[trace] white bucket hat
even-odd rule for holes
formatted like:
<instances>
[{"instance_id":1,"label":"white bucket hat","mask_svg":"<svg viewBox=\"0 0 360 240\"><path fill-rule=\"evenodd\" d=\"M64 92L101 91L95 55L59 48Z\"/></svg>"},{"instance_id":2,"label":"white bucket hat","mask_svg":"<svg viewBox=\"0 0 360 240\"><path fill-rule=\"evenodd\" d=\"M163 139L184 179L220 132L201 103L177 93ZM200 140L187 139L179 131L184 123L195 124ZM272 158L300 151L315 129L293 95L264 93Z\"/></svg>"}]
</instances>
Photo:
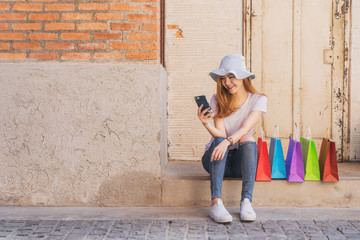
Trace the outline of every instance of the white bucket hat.
<instances>
[{"instance_id":1,"label":"white bucket hat","mask_svg":"<svg viewBox=\"0 0 360 240\"><path fill-rule=\"evenodd\" d=\"M254 74L247 71L246 70L245 59L242 55L234 54L228 54L222 58L219 68L216 69L209 73L209 74L213 79L213 80L217 81L218 76L224 76L229 73L231 73L235 75L236 79L243 79L249 77L249 79L254 79L255 75Z\"/></svg>"}]
</instances>

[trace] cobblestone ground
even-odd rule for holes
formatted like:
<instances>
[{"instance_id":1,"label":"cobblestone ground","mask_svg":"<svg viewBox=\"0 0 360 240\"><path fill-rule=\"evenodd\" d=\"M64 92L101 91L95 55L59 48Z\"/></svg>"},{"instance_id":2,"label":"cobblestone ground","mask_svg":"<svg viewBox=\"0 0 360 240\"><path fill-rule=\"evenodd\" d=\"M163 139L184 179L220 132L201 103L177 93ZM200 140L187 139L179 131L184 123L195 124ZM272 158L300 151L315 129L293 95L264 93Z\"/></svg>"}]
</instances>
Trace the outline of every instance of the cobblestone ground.
<instances>
[{"instance_id":1,"label":"cobblestone ground","mask_svg":"<svg viewBox=\"0 0 360 240\"><path fill-rule=\"evenodd\" d=\"M76 240L81 239L88 239L92 240L105 239L152 239L156 240L167 239L214 239L218 240L223 239L251 239L258 240L271 239L275 240L288 239L296 240L305 239L311 239L318 240L327 239L331 240L352 239L360 239L360 221L261 221L250 223L244 223L236 221L229 224L218 224L210 220L180 220L142 220L94 221L87 220L65 221L12 221L4 220L0 221L0 239L72 239Z\"/></svg>"}]
</instances>

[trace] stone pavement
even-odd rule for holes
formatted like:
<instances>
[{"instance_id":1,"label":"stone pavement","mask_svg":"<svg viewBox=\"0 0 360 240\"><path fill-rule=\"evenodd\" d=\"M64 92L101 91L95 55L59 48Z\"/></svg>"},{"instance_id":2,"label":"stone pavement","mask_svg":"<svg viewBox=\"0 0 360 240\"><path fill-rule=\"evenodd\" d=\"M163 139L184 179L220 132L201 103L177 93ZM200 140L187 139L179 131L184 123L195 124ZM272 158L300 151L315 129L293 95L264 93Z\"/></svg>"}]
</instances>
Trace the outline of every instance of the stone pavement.
<instances>
[{"instance_id":1,"label":"stone pavement","mask_svg":"<svg viewBox=\"0 0 360 240\"><path fill-rule=\"evenodd\" d=\"M255 208L258 215L258 221L251 223L244 223L239 221L239 210L235 208L228 208L234 218L234 222L227 224L217 224L208 218L208 208L85 208L9 207L0 206L0 239L92 239L154 239L158 240L165 239L233 239L312 239L316 240L327 239L333 240L348 239L360 239L360 209L314 208Z\"/></svg>"}]
</instances>

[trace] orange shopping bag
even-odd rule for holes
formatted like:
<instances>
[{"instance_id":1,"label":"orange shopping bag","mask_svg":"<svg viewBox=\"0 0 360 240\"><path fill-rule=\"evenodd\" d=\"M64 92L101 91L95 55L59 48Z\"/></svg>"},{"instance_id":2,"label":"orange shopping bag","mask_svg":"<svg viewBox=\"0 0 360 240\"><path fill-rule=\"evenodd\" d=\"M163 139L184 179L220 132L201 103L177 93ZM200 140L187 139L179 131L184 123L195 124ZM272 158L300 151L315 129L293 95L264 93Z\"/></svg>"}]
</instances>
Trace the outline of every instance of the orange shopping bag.
<instances>
[{"instance_id":1,"label":"orange shopping bag","mask_svg":"<svg viewBox=\"0 0 360 240\"><path fill-rule=\"evenodd\" d=\"M258 159L257 164L256 181L271 181L271 173L270 162L268 152L267 143L265 140L264 133L262 127L261 128L261 139L260 137L258 138L257 147L257 154Z\"/></svg>"},{"instance_id":2,"label":"orange shopping bag","mask_svg":"<svg viewBox=\"0 0 360 240\"><path fill-rule=\"evenodd\" d=\"M320 167L321 180L324 182L338 182L339 180L337 163L337 159L335 143L329 139L330 137L330 131L328 128L327 133L327 138L323 138L322 141L319 159Z\"/></svg>"}]
</instances>

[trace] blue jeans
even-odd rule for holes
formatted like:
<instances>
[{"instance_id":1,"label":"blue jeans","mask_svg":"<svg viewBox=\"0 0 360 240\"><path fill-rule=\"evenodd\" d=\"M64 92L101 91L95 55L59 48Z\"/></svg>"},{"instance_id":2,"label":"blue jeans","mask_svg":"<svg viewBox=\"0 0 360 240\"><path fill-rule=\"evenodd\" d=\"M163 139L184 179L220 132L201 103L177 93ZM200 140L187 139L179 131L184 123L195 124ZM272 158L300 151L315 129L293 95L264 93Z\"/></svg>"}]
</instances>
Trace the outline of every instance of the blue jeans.
<instances>
[{"instance_id":1,"label":"blue jeans","mask_svg":"<svg viewBox=\"0 0 360 240\"><path fill-rule=\"evenodd\" d=\"M248 198L252 202L252 196L254 187L257 164L257 149L256 142L252 141L247 141L239 144L239 149L227 150L225 155L223 159L218 161L210 161L212 153L215 147L221 143L225 138L219 137L215 138L210 147L204 154L202 158L202 163L205 170L210 174L211 188L211 197L213 198L217 197L221 198L221 194L223 178L225 177L242 178L242 185L241 202L244 198Z\"/></svg>"}]
</instances>

